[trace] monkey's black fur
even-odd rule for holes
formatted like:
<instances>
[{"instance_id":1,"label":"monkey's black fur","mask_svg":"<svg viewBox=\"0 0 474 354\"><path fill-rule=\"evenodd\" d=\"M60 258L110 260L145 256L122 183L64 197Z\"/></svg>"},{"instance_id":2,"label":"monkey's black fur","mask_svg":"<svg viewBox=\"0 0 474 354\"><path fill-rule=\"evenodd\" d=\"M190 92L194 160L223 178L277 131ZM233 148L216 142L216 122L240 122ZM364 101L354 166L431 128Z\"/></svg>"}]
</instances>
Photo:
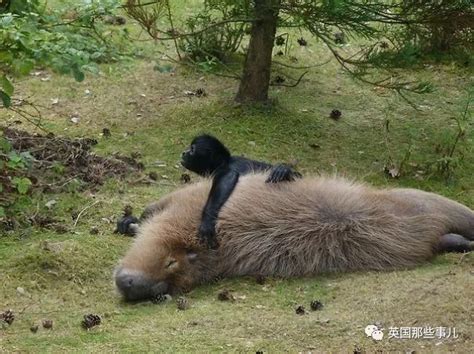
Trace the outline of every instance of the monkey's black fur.
<instances>
[{"instance_id":1,"label":"monkey's black fur","mask_svg":"<svg viewBox=\"0 0 474 354\"><path fill-rule=\"evenodd\" d=\"M189 148L182 153L182 165L189 170L194 172L202 176L213 176L213 182L207 201L203 210L201 224L199 228L199 234L200 240L210 248L217 248L217 244L215 227L219 211L230 196L238 181L239 176L254 171L271 171L266 183L276 183L284 181L292 181L296 178L300 178L301 174L293 170L288 166L280 164L274 166L265 162L252 160L242 157L231 155L229 150L216 138L210 135L204 134L194 138Z\"/></svg>"},{"instance_id":2,"label":"monkey's black fur","mask_svg":"<svg viewBox=\"0 0 474 354\"><path fill-rule=\"evenodd\" d=\"M134 236L137 232L139 220L133 214L133 210L131 206L127 205L124 208L123 216L117 221L116 226L114 233L117 233L130 236Z\"/></svg>"},{"instance_id":3,"label":"monkey's black fur","mask_svg":"<svg viewBox=\"0 0 474 354\"><path fill-rule=\"evenodd\" d=\"M115 233L131 236L133 236L136 234L138 222L139 222L138 218L137 218L132 215L128 215L130 216L124 216L122 217L117 221Z\"/></svg>"}]
</instances>

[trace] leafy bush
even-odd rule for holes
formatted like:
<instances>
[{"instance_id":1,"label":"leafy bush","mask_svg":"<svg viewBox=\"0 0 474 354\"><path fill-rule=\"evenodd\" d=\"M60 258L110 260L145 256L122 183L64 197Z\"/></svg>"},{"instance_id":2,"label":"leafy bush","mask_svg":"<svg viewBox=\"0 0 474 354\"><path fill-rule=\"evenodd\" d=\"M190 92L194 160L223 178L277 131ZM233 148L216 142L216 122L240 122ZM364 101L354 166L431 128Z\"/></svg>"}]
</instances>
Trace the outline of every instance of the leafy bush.
<instances>
[{"instance_id":1,"label":"leafy bush","mask_svg":"<svg viewBox=\"0 0 474 354\"><path fill-rule=\"evenodd\" d=\"M7 215L7 209L13 206L17 203L22 200L22 196L25 196L28 192L32 183L30 179L25 176L27 170L30 165L33 158L28 152L18 154L12 147L8 140L1 136L0 137L0 223Z\"/></svg>"},{"instance_id":2,"label":"leafy bush","mask_svg":"<svg viewBox=\"0 0 474 354\"><path fill-rule=\"evenodd\" d=\"M120 0L103 0L91 2L83 2L78 5L56 9L51 9L38 6L37 0L19 1L12 0L7 12L0 13L0 75L1 79L0 94L4 106L8 107L13 88L6 75L26 75L36 66L40 65L49 67L58 72L65 74L72 74L78 82L84 80L84 70L96 71L95 63L108 62L119 59L122 55L120 44L128 36L125 27L114 31L109 29L102 19L117 9L120 4Z\"/></svg>"},{"instance_id":3,"label":"leafy bush","mask_svg":"<svg viewBox=\"0 0 474 354\"><path fill-rule=\"evenodd\" d=\"M472 59L472 52L474 48L474 32L472 26L474 22L474 11L471 0L442 0L436 1L402 0L401 12L406 14L406 25L393 27L389 36L399 53L398 58L402 63L409 64L415 62L424 57L447 58L458 60L468 64Z\"/></svg>"},{"instance_id":4,"label":"leafy bush","mask_svg":"<svg viewBox=\"0 0 474 354\"><path fill-rule=\"evenodd\" d=\"M213 59L224 61L230 55L238 50L244 36L248 30L249 22L232 22L233 19L241 19L250 18L250 11L248 2L244 1L226 1L206 0L202 11L187 19L186 23L185 32L194 34L180 38L180 47L191 60L198 62L207 62Z\"/></svg>"},{"instance_id":5,"label":"leafy bush","mask_svg":"<svg viewBox=\"0 0 474 354\"><path fill-rule=\"evenodd\" d=\"M11 106L11 98L14 92L13 77L26 75L36 66L47 67L64 74L72 74L77 81L83 81L85 71L97 71L97 63L110 62L123 58L131 47L127 37L128 33L126 27L114 27L106 25L107 20L121 4L121 0L102 0L74 2L68 2L68 5L51 8L38 0L5 0L0 2L0 99L6 109ZM30 194L36 178L29 170L34 159L27 151L17 152L6 138L0 134L0 226L12 217L22 213L32 202Z\"/></svg>"},{"instance_id":6,"label":"leafy bush","mask_svg":"<svg viewBox=\"0 0 474 354\"><path fill-rule=\"evenodd\" d=\"M174 26L174 18L169 0L163 0L150 2L146 0L127 0L124 7L129 16L136 20L153 39L160 40L174 40L178 56L181 58L180 51L183 51L187 58L199 64L203 63L204 67L213 67L217 61L224 61L230 55L238 50L244 36L248 31L251 20L251 3L247 0L204 0L202 8L195 14L189 16L184 23L184 28L178 28Z\"/></svg>"}]
</instances>

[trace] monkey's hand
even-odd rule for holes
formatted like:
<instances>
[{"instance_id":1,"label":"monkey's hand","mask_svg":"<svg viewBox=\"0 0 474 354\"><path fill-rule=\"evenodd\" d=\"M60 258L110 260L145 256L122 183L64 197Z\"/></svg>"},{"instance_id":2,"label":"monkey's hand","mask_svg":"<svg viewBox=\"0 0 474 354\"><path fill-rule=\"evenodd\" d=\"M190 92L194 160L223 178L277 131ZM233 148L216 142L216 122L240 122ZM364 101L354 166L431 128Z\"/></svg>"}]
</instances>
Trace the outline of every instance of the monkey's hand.
<instances>
[{"instance_id":1,"label":"monkey's hand","mask_svg":"<svg viewBox=\"0 0 474 354\"><path fill-rule=\"evenodd\" d=\"M291 167L288 166L283 164L278 164L280 165L276 165L271 169L270 174L271 175L267 178L266 183L277 183L285 181L289 182L293 181L298 178L302 178L302 175L298 172L294 171Z\"/></svg>"},{"instance_id":2,"label":"monkey's hand","mask_svg":"<svg viewBox=\"0 0 474 354\"><path fill-rule=\"evenodd\" d=\"M137 218L131 215L127 215L129 216L124 216L117 221L116 230L113 232L125 235L133 236L137 233L138 227L138 222L139 222Z\"/></svg>"},{"instance_id":3,"label":"monkey's hand","mask_svg":"<svg viewBox=\"0 0 474 354\"><path fill-rule=\"evenodd\" d=\"M215 226L211 224L203 222L200 226L199 229L199 239L202 245L203 245L210 249L217 249L218 247L217 237L216 233Z\"/></svg>"}]
</instances>

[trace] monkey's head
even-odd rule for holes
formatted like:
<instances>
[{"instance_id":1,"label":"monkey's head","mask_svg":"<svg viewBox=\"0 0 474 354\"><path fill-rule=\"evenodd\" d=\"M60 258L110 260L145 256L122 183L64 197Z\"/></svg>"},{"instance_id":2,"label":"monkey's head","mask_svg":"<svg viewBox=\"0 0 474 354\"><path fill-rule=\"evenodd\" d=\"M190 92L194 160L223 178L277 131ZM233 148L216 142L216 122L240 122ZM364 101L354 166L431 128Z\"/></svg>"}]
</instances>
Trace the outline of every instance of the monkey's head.
<instances>
[{"instance_id":1,"label":"monkey's head","mask_svg":"<svg viewBox=\"0 0 474 354\"><path fill-rule=\"evenodd\" d=\"M210 175L220 166L229 162L230 156L229 150L216 138L210 135L204 134L194 138L189 148L182 153L182 158L181 163L185 168L202 176Z\"/></svg>"},{"instance_id":2,"label":"monkey's head","mask_svg":"<svg viewBox=\"0 0 474 354\"><path fill-rule=\"evenodd\" d=\"M197 188L193 185L173 193L166 197L166 202L161 209L141 226L136 240L117 268L115 274L115 284L125 300L133 301L150 299L161 294L174 294L187 291L199 284L214 277L216 270L214 253L200 246L197 239L197 231L200 220L201 207L196 207L204 204L209 188Z\"/></svg>"}]
</instances>

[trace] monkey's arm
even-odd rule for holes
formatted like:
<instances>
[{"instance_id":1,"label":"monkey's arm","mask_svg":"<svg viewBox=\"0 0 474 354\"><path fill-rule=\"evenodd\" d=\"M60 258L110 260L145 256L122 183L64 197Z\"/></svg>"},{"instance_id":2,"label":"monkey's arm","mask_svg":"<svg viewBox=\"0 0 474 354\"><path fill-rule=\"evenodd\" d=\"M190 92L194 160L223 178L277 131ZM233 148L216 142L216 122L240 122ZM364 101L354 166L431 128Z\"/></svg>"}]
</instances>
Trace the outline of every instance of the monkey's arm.
<instances>
[{"instance_id":1,"label":"monkey's arm","mask_svg":"<svg viewBox=\"0 0 474 354\"><path fill-rule=\"evenodd\" d=\"M277 164L279 165L275 165L270 171L270 174L266 181L266 183L278 183L283 181L287 181L289 182L293 181L297 178L302 178L302 176L299 172L295 171L290 167L286 165L282 164Z\"/></svg>"},{"instance_id":2,"label":"monkey's arm","mask_svg":"<svg viewBox=\"0 0 474 354\"><path fill-rule=\"evenodd\" d=\"M232 193L239 179L239 173L232 169L226 168L217 171L213 179L212 186L206 203L202 213L201 224L199 228L199 235L200 241L208 247L214 249L218 247L215 228L217 219L219 212Z\"/></svg>"}]
</instances>

